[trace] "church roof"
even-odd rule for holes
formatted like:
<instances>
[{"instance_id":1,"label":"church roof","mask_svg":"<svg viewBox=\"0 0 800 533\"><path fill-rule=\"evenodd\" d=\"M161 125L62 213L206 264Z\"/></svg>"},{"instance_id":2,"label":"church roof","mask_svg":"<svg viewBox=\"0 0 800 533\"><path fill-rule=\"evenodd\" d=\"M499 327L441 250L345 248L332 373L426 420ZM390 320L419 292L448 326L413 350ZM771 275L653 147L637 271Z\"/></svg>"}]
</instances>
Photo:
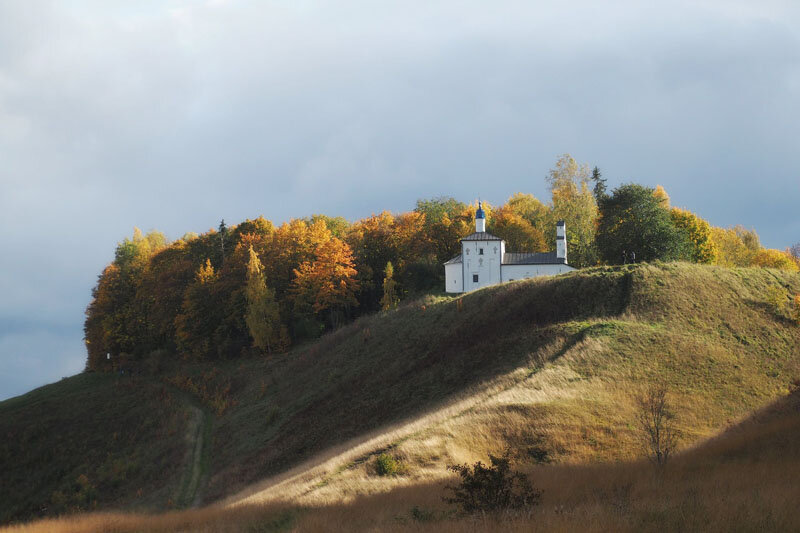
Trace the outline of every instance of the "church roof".
<instances>
[{"instance_id":1,"label":"church roof","mask_svg":"<svg viewBox=\"0 0 800 533\"><path fill-rule=\"evenodd\" d=\"M461 239L461 241L499 241L503 239L501 239L487 232L475 232Z\"/></svg>"},{"instance_id":2,"label":"church roof","mask_svg":"<svg viewBox=\"0 0 800 533\"><path fill-rule=\"evenodd\" d=\"M532 265L555 264L566 264L565 260L556 256L556 252L538 253L520 253L506 252L503 257L502 265ZM460 254L444 263L445 265L456 264L460 264L463 262L462 255Z\"/></svg>"},{"instance_id":3,"label":"church roof","mask_svg":"<svg viewBox=\"0 0 800 533\"><path fill-rule=\"evenodd\" d=\"M508 252L504 254L502 264L505 265L524 265L547 264L566 264L566 261L562 258L558 258L555 251L551 252L543 253L510 253Z\"/></svg>"}]
</instances>

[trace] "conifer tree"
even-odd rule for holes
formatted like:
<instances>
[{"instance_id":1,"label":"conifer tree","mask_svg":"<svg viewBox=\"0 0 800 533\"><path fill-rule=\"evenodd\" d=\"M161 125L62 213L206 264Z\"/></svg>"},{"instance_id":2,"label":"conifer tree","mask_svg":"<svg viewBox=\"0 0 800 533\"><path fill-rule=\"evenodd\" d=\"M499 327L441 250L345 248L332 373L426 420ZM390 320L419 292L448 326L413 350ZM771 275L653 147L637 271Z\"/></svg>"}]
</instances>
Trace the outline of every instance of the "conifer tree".
<instances>
[{"instance_id":1,"label":"conifer tree","mask_svg":"<svg viewBox=\"0 0 800 533\"><path fill-rule=\"evenodd\" d=\"M225 223L224 219L222 219L218 228L220 243L221 257L221 261L224 265L225 257L225 241L227 237L228 231L227 227Z\"/></svg>"},{"instance_id":2,"label":"conifer tree","mask_svg":"<svg viewBox=\"0 0 800 533\"><path fill-rule=\"evenodd\" d=\"M275 299L274 291L266 286L262 265L251 245L248 252L250 256L247 268L247 283L246 290L247 308L245 319L255 347L271 353L272 348L280 340L281 328L278 304Z\"/></svg>"},{"instance_id":3,"label":"conifer tree","mask_svg":"<svg viewBox=\"0 0 800 533\"><path fill-rule=\"evenodd\" d=\"M596 165L592 172L591 179L595 184L593 189L593 193L598 204L607 197L607 192L606 179L602 177L600 170Z\"/></svg>"},{"instance_id":4,"label":"conifer tree","mask_svg":"<svg viewBox=\"0 0 800 533\"><path fill-rule=\"evenodd\" d=\"M391 262L387 262L385 270L385 276L383 282L383 296L380 303L382 310L389 310L397 307L399 299L397 295L396 282L393 278L394 273L394 269Z\"/></svg>"}]
</instances>

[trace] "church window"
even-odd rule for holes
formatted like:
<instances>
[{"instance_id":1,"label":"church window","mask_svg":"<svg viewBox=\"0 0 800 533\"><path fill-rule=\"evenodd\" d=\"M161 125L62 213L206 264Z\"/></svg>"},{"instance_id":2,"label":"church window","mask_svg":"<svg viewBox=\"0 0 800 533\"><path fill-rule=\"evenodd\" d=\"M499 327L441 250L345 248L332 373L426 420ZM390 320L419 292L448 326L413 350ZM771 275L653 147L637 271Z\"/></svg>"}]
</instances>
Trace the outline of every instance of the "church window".
<instances>
[{"instance_id":1,"label":"church window","mask_svg":"<svg viewBox=\"0 0 800 533\"><path fill-rule=\"evenodd\" d=\"M479 278L478 275L479 274L473 274L473 282L476 283L477 283Z\"/></svg>"},{"instance_id":2,"label":"church window","mask_svg":"<svg viewBox=\"0 0 800 533\"><path fill-rule=\"evenodd\" d=\"M480 248L479 251L479 255L483 255L484 253L484 252L483 248Z\"/></svg>"},{"instance_id":3,"label":"church window","mask_svg":"<svg viewBox=\"0 0 800 533\"><path fill-rule=\"evenodd\" d=\"M466 254L469 255L470 251L469 249L466 249Z\"/></svg>"}]
</instances>

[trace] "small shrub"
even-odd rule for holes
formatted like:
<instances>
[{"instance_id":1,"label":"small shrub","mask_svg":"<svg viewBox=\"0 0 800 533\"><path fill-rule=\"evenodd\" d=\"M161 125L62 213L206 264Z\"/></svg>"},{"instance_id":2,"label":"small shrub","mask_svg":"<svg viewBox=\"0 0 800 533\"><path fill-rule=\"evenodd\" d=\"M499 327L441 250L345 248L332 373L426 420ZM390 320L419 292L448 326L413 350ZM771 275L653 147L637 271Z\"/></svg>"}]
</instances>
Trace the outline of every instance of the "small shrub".
<instances>
[{"instance_id":1,"label":"small shrub","mask_svg":"<svg viewBox=\"0 0 800 533\"><path fill-rule=\"evenodd\" d=\"M478 460L471 468L468 464L448 466L448 469L458 474L461 479L459 484L455 486L450 485L445 488L452 492L453 496L444 498L445 502L457 505L465 513L487 512L492 513L537 505L542 491L534 490L525 475L511 470L508 452L501 457L490 455L491 466L487 466Z\"/></svg>"},{"instance_id":2,"label":"small shrub","mask_svg":"<svg viewBox=\"0 0 800 533\"><path fill-rule=\"evenodd\" d=\"M789 318L789 305L788 301L789 295L787 291L781 287L777 286L771 286L767 289L766 298L767 303L772 311L778 316L784 318Z\"/></svg>"},{"instance_id":3,"label":"small shrub","mask_svg":"<svg viewBox=\"0 0 800 533\"><path fill-rule=\"evenodd\" d=\"M436 516L434 511L419 508L418 506L414 506L411 510L411 516L414 521L421 522L430 522L434 520Z\"/></svg>"},{"instance_id":4,"label":"small shrub","mask_svg":"<svg viewBox=\"0 0 800 533\"><path fill-rule=\"evenodd\" d=\"M402 469L402 466L400 462L390 455L382 452L376 459L375 467L376 473L380 476L394 476L400 474Z\"/></svg>"},{"instance_id":5,"label":"small shrub","mask_svg":"<svg viewBox=\"0 0 800 533\"><path fill-rule=\"evenodd\" d=\"M800 294L796 294L794 298L793 304L792 317L795 322L800 326Z\"/></svg>"},{"instance_id":6,"label":"small shrub","mask_svg":"<svg viewBox=\"0 0 800 533\"><path fill-rule=\"evenodd\" d=\"M548 450L544 447L540 445L533 445L528 447L527 452L528 456L537 464L543 464L550 463L551 459Z\"/></svg>"}]
</instances>

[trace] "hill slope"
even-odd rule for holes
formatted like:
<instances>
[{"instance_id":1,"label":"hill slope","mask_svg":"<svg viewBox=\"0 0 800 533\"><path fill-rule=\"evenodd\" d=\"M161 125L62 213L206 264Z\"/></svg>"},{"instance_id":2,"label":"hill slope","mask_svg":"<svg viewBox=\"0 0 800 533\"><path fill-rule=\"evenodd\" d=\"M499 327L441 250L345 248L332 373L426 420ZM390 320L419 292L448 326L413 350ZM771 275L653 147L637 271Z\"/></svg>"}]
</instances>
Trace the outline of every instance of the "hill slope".
<instances>
[{"instance_id":1,"label":"hill slope","mask_svg":"<svg viewBox=\"0 0 800 533\"><path fill-rule=\"evenodd\" d=\"M675 392L686 445L697 442L787 392L798 363L800 329L774 313L765 302L768 287L778 285L800 293L799 276L765 269L728 269L685 264L658 264L591 269L557 277L510 283L455 298L431 298L385 314L363 318L314 344L280 357L173 368L139 381L168 383L189 392L215 413L203 499L211 502L240 489L244 492L228 501L265 501L288 498L309 503L347 500L359 495L434 482L446 476L445 464L476 459L511 445L521 462L549 461L567 463L631 458L639 454L631 427L630 390L652 380L665 380ZM386 449L405 464L406 475L394 478L375 477L372 467L374 455ZM0 404L0 423L19 424L19 406L29 402L22 397ZM135 483L120 482L118 506L134 502ZM2 456L2 466L18 473L10 479L22 480L13 451ZM56 476L43 483L42 495L68 478ZM87 390L106 377L78 377ZM176 487L184 469L163 472ZM93 424L91 432L109 440L110 434ZM77 431L89 431L78 424L92 419L74 416ZM52 469L55 458L31 468ZM37 395L55 394L55 389L44 387ZM137 450L149 441L139 437Z\"/></svg>"},{"instance_id":2,"label":"hill slope","mask_svg":"<svg viewBox=\"0 0 800 533\"><path fill-rule=\"evenodd\" d=\"M158 509L167 507L179 499L181 476L186 458L186 431L189 427L189 409L179 396L165 387L143 380L111 375L81 374L0 403L0 490L0 523L32 517L113 506L135 509Z\"/></svg>"}]
</instances>

